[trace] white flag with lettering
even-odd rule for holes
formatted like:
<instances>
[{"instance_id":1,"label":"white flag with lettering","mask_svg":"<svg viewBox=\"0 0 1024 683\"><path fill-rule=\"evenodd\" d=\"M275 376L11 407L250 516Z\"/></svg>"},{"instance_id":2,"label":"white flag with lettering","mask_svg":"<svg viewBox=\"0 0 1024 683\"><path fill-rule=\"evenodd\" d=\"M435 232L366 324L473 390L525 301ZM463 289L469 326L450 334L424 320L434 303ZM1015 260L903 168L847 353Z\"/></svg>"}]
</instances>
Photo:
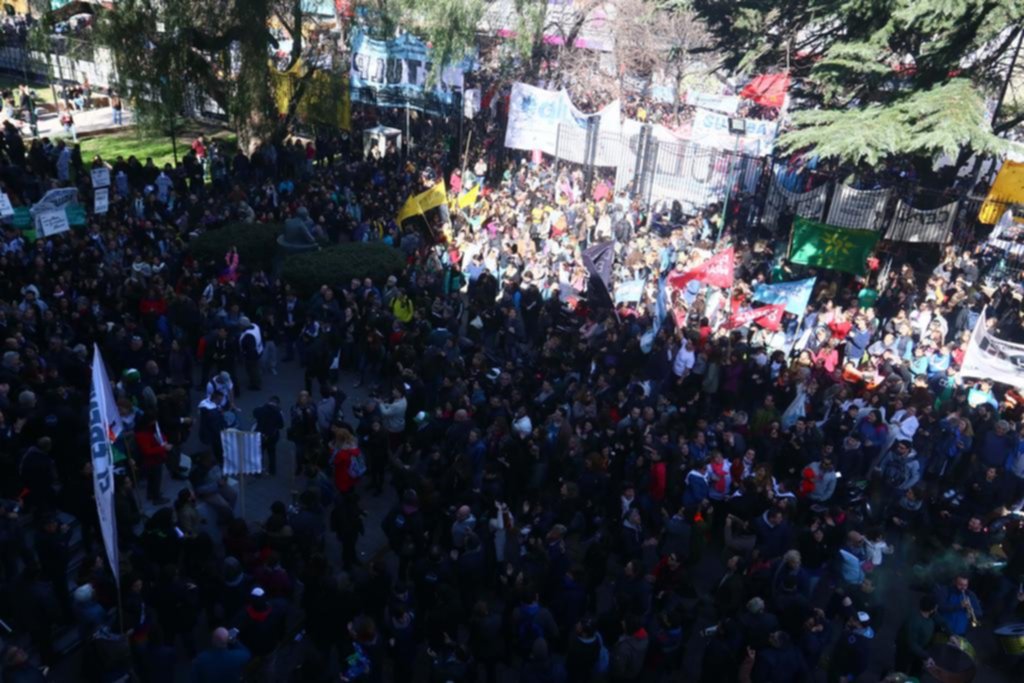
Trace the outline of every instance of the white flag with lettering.
<instances>
[{"instance_id":1,"label":"white flag with lettering","mask_svg":"<svg viewBox=\"0 0 1024 683\"><path fill-rule=\"evenodd\" d=\"M100 528L109 563L116 582L119 587L119 567L117 537L117 529L114 506L114 469L112 445L122 430L122 424L106 370L98 346L94 346L94 354L92 366L92 386L90 398L90 438L94 491Z\"/></svg>"}]
</instances>

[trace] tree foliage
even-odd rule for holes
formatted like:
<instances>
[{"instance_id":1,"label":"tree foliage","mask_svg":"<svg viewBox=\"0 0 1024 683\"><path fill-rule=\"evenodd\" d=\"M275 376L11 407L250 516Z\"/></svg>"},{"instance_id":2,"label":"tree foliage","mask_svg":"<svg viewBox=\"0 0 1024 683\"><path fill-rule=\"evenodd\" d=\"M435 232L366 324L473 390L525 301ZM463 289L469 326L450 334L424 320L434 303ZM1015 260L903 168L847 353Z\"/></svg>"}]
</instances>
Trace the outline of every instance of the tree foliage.
<instances>
[{"instance_id":1,"label":"tree foliage","mask_svg":"<svg viewBox=\"0 0 1024 683\"><path fill-rule=\"evenodd\" d=\"M272 92L271 70L276 68L270 58L270 51L279 45L270 28L273 19L285 27L293 41L290 63L283 65L286 71L303 57L311 74L319 60L309 57L303 37L303 0L120 0L116 11L104 13L99 29L100 40L112 49L117 68L120 91L129 99L140 122L165 131L184 112L187 103L209 97L228 115L240 134L240 141L249 148L262 137L283 134L282 122L278 120Z\"/></svg>"},{"instance_id":2,"label":"tree foliage","mask_svg":"<svg viewBox=\"0 0 1024 683\"><path fill-rule=\"evenodd\" d=\"M793 128L779 139L784 149L804 149L849 162L873 162L888 156L927 158L960 150L995 152L1007 146L996 134L1014 121L1001 121L995 130L990 124L985 102L991 107L1008 67L1012 48L1024 27L1024 2L1011 0L694 0L694 6L707 23L723 56L723 68L743 73L789 71L797 81L795 108L808 110L793 115Z\"/></svg>"}]
</instances>

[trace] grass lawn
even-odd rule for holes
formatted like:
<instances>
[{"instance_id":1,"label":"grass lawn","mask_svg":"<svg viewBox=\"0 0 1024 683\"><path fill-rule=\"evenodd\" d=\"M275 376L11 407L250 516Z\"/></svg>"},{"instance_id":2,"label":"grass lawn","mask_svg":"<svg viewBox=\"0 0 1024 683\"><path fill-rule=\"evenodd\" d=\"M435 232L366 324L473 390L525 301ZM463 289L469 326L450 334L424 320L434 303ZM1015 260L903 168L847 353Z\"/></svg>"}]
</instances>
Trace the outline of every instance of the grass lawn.
<instances>
[{"instance_id":1,"label":"grass lawn","mask_svg":"<svg viewBox=\"0 0 1024 683\"><path fill-rule=\"evenodd\" d=\"M133 155L143 164L148 157L152 157L156 165L161 167L166 163L174 163L171 138L144 133L135 128L122 132L80 138L82 158L88 164L96 154L105 161L111 164L119 156L127 158ZM206 133L208 139L224 140L232 149L236 144L236 136L231 132L195 129L186 131L177 138L177 156L179 161L188 150L192 142L200 132Z\"/></svg>"},{"instance_id":2,"label":"grass lawn","mask_svg":"<svg viewBox=\"0 0 1024 683\"><path fill-rule=\"evenodd\" d=\"M47 85L30 80L26 83L34 93L36 101L39 103L53 104L53 96L51 88ZM19 86L25 81L17 76L5 73L0 75L0 90L4 90L8 89L16 93Z\"/></svg>"}]
</instances>

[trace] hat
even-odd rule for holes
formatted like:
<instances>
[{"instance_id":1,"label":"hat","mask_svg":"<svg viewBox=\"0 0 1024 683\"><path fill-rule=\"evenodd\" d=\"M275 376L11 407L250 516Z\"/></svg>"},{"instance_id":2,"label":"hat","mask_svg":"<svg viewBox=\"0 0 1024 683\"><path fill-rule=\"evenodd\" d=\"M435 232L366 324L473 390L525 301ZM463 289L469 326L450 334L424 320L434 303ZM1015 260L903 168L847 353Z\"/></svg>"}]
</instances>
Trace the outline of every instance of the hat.
<instances>
[{"instance_id":1,"label":"hat","mask_svg":"<svg viewBox=\"0 0 1024 683\"><path fill-rule=\"evenodd\" d=\"M219 381L225 383L229 383L231 380L229 373L225 371L221 371L216 377Z\"/></svg>"},{"instance_id":2,"label":"hat","mask_svg":"<svg viewBox=\"0 0 1024 683\"><path fill-rule=\"evenodd\" d=\"M239 319L239 325L242 327L248 327L252 325L252 324L248 317L242 315Z\"/></svg>"},{"instance_id":3,"label":"hat","mask_svg":"<svg viewBox=\"0 0 1024 683\"><path fill-rule=\"evenodd\" d=\"M857 618L860 623L866 623L870 622L870 615L866 612L862 611L858 611L856 614Z\"/></svg>"},{"instance_id":4,"label":"hat","mask_svg":"<svg viewBox=\"0 0 1024 683\"><path fill-rule=\"evenodd\" d=\"M251 597L260 598L265 596L265 592L260 586L255 586L250 593Z\"/></svg>"}]
</instances>

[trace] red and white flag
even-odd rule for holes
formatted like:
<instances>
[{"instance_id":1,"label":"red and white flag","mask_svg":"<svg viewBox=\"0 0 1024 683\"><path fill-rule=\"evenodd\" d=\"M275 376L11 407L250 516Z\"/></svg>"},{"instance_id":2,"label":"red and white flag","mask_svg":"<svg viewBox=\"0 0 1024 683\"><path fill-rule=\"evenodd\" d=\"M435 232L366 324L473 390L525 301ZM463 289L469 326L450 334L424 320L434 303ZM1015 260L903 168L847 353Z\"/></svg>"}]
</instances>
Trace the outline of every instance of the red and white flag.
<instances>
[{"instance_id":1,"label":"red and white flag","mask_svg":"<svg viewBox=\"0 0 1024 683\"><path fill-rule=\"evenodd\" d=\"M780 327L785 308L785 304L773 304L735 313L731 317L728 322L727 327L732 328L740 327L751 323L755 323L766 329L773 331L778 331Z\"/></svg>"},{"instance_id":2,"label":"red and white flag","mask_svg":"<svg viewBox=\"0 0 1024 683\"><path fill-rule=\"evenodd\" d=\"M672 273L667 276L666 280L669 285L680 289L684 288L689 281L696 280L716 287L727 288L732 286L734 278L734 249L730 247L724 251L716 254L702 264L690 270L680 273Z\"/></svg>"}]
</instances>

